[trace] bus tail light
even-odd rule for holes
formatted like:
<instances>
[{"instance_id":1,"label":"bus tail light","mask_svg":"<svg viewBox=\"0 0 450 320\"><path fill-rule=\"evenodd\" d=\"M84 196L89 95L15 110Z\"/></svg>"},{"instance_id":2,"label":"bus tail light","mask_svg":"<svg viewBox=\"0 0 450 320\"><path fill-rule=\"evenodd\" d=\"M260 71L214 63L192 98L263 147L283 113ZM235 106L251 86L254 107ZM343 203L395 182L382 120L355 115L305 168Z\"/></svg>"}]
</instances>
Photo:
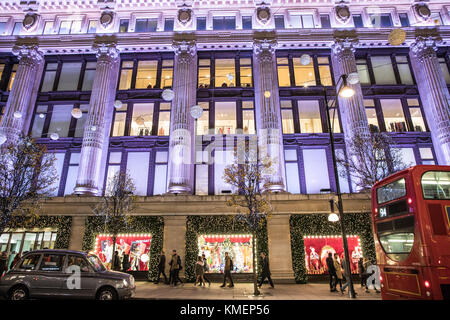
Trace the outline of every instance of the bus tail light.
<instances>
[{"instance_id":1,"label":"bus tail light","mask_svg":"<svg viewBox=\"0 0 450 320\"><path fill-rule=\"evenodd\" d=\"M430 282L428 281L424 281L424 284L426 288L429 288L430 286Z\"/></svg>"},{"instance_id":2,"label":"bus tail light","mask_svg":"<svg viewBox=\"0 0 450 320\"><path fill-rule=\"evenodd\" d=\"M411 204L413 202L412 198L408 198L408 204Z\"/></svg>"},{"instance_id":3,"label":"bus tail light","mask_svg":"<svg viewBox=\"0 0 450 320\"><path fill-rule=\"evenodd\" d=\"M380 280L381 283L383 280L383 278L380 274L380 278L379 276Z\"/></svg>"},{"instance_id":4,"label":"bus tail light","mask_svg":"<svg viewBox=\"0 0 450 320\"><path fill-rule=\"evenodd\" d=\"M374 210L377 215L378 212L378 208L374 208L376 209Z\"/></svg>"}]
</instances>

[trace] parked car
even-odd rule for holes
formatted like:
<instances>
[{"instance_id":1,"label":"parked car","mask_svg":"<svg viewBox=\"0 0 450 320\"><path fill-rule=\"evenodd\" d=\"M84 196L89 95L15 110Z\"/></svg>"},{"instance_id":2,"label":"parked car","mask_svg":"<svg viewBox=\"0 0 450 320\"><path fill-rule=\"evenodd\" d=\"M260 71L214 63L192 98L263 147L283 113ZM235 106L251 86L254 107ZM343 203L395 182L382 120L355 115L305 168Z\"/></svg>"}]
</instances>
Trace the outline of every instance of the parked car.
<instances>
[{"instance_id":1,"label":"parked car","mask_svg":"<svg viewBox=\"0 0 450 320\"><path fill-rule=\"evenodd\" d=\"M122 272L109 271L95 254L77 251L47 249L26 253L14 267L4 275L0 282L0 294L12 300L22 300L30 298L40 298L45 297L54 298L63 297L75 299L84 299L113 300L133 297L135 293L135 281L133 276Z\"/></svg>"}]
</instances>

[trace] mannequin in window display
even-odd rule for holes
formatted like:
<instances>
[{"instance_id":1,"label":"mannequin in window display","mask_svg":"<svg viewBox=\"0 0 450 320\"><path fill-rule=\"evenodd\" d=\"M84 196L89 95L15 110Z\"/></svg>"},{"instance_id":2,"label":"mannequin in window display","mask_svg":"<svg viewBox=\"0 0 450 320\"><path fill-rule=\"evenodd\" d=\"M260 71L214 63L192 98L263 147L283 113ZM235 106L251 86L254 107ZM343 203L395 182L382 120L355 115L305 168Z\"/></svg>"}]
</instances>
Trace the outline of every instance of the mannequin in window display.
<instances>
[{"instance_id":1,"label":"mannequin in window display","mask_svg":"<svg viewBox=\"0 0 450 320\"><path fill-rule=\"evenodd\" d=\"M131 245L130 256L130 260L131 270L133 271L137 271L139 270L139 266L140 258L138 242L133 242Z\"/></svg>"},{"instance_id":2,"label":"mannequin in window display","mask_svg":"<svg viewBox=\"0 0 450 320\"><path fill-rule=\"evenodd\" d=\"M244 126L244 133L248 133L248 126Z\"/></svg>"},{"instance_id":3,"label":"mannequin in window display","mask_svg":"<svg viewBox=\"0 0 450 320\"><path fill-rule=\"evenodd\" d=\"M352 273L356 273L358 269L358 262L361 257L362 259L362 255L360 246L356 246L352 252L351 257L351 261L352 261L351 265L351 269Z\"/></svg>"},{"instance_id":4,"label":"mannequin in window display","mask_svg":"<svg viewBox=\"0 0 450 320\"><path fill-rule=\"evenodd\" d=\"M160 136L163 136L164 134L164 128L161 127L158 132L159 137Z\"/></svg>"},{"instance_id":5,"label":"mannequin in window display","mask_svg":"<svg viewBox=\"0 0 450 320\"><path fill-rule=\"evenodd\" d=\"M312 269L315 271L319 271L319 254L316 252L314 247L310 247L311 251L310 256L310 260L312 265Z\"/></svg>"},{"instance_id":6,"label":"mannequin in window display","mask_svg":"<svg viewBox=\"0 0 450 320\"><path fill-rule=\"evenodd\" d=\"M228 87L228 86L226 82L222 82L224 83L220 86L223 87Z\"/></svg>"},{"instance_id":7,"label":"mannequin in window display","mask_svg":"<svg viewBox=\"0 0 450 320\"><path fill-rule=\"evenodd\" d=\"M152 89L152 84L150 84L152 83L148 84L147 89Z\"/></svg>"}]
</instances>

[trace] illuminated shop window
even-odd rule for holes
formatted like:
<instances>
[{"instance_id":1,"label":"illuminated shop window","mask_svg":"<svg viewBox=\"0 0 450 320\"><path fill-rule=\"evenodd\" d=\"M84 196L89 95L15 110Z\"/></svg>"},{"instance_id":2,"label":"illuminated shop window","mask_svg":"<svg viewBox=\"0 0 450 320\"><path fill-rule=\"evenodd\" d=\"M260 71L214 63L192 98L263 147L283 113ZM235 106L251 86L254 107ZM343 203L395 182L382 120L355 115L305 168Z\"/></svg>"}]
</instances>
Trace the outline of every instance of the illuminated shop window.
<instances>
[{"instance_id":1,"label":"illuminated shop window","mask_svg":"<svg viewBox=\"0 0 450 320\"><path fill-rule=\"evenodd\" d=\"M141 196L146 196L148 187L148 177L150 156L150 152L128 152L127 163L127 167L126 169L135 186L135 194Z\"/></svg>"},{"instance_id":2,"label":"illuminated shop window","mask_svg":"<svg viewBox=\"0 0 450 320\"><path fill-rule=\"evenodd\" d=\"M409 66L408 57L406 56L397 56L395 57L397 66L399 73L400 79L402 84L414 84L414 83L411 71Z\"/></svg>"},{"instance_id":3,"label":"illuminated shop window","mask_svg":"<svg viewBox=\"0 0 450 320\"><path fill-rule=\"evenodd\" d=\"M58 63L47 63L44 74L41 88L41 92L44 92L53 91L53 88L57 70L58 68Z\"/></svg>"},{"instance_id":4,"label":"illuminated shop window","mask_svg":"<svg viewBox=\"0 0 450 320\"><path fill-rule=\"evenodd\" d=\"M131 88L131 83L132 79L134 62L132 61L122 61L122 65L120 74L119 85L119 90L127 90Z\"/></svg>"},{"instance_id":5,"label":"illuminated shop window","mask_svg":"<svg viewBox=\"0 0 450 320\"><path fill-rule=\"evenodd\" d=\"M402 104L400 99L380 99L380 102L385 122L386 131L391 132L402 132L407 131L406 121L403 113Z\"/></svg>"},{"instance_id":6,"label":"illuminated shop window","mask_svg":"<svg viewBox=\"0 0 450 320\"><path fill-rule=\"evenodd\" d=\"M438 58L439 64L441 68L445 79L447 84L450 85L450 74L448 66L446 61L445 58Z\"/></svg>"},{"instance_id":7,"label":"illuminated shop window","mask_svg":"<svg viewBox=\"0 0 450 320\"><path fill-rule=\"evenodd\" d=\"M254 106L253 101L243 101L242 104L242 114L243 124L242 128L244 134L256 134L255 125L255 117Z\"/></svg>"},{"instance_id":8,"label":"illuminated shop window","mask_svg":"<svg viewBox=\"0 0 450 320\"><path fill-rule=\"evenodd\" d=\"M419 132L423 132L426 131L426 128L419 101L418 99L407 99L407 105L408 105L412 123L413 127L413 131Z\"/></svg>"},{"instance_id":9,"label":"illuminated shop window","mask_svg":"<svg viewBox=\"0 0 450 320\"><path fill-rule=\"evenodd\" d=\"M124 255L127 255L129 260L129 269L120 271L148 271L149 269L150 251L152 238L151 234L140 233L142 234L119 234L116 240L115 250L117 250L121 268L123 266L122 262L123 262ZM108 269L112 269L113 248L113 244L111 235L103 234L96 235L95 249L94 247L95 252Z\"/></svg>"},{"instance_id":10,"label":"illuminated shop window","mask_svg":"<svg viewBox=\"0 0 450 320\"><path fill-rule=\"evenodd\" d=\"M241 58L240 61L240 79L241 87L251 87L252 85L252 62L251 58Z\"/></svg>"},{"instance_id":11,"label":"illuminated shop window","mask_svg":"<svg viewBox=\"0 0 450 320\"><path fill-rule=\"evenodd\" d=\"M62 66L57 91L70 91L77 90L79 78L80 77L82 62L63 62Z\"/></svg>"},{"instance_id":12,"label":"illuminated shop window","mask_svg":"<svg viewBox=\"0 0 450 320\"><path fill-rule=\"evenodd\" d=\"M206 234L198 236L198 256L205 254L206 259L208 264L210 273L223 273L225 264L225 252L228 252L229 257L233 260L233 268L232 272L239 273L253 273L253 257L252 236L247 234L237 235L224 235Z\"/></svg>"},{"instance_id":13,"label":"illuminated shop window","mask_svg":"<svg viewBox=\"0 0 450 320\"><path fill-rule=\"evenodd\" d=\"M284 134L291 134L295 132L294 125L294 120L292 106L292 101L288 100L281 100L280 103L281 108L282 124L282 130Z\"/></svg>"},{"instance_id":14,"label":"illuminated shop window","mask_svg":"<svg viewBox=\"0 0 450 320\"><path fill-rule=\"evenodd\" d=\"M137 76L136 79L136 89L151 89L155 87L157 78L157 70L158 60L152 60L142 61L142 60L138 62Z\"/></svg>"},{"instance_id":15,"label":"illuminated shop window","mask_svg":"<svg viewBox=\"0 0 450 320\"><path fill-rule=\"evenodd\" d=\"M215 87L235 87L236 85L235 63L235 59L215 59Z\"/></svg>"},{"instance_id":16,"label":"illuminated shop window","mask_svg":"<svg viewBox=\"0 0 450 320\"><path fill-rule=\"evenodd\" d=\"M322 124L320 114L319 100L298 100L298 108L300 123L300 133L319 133L323 132L322 128Z\"/></svg>"},{"instance_id":17,"label":"illuminated shop window","mask_svg":"<svg viewBox=\"0 0 450 320\"><path fill-rule=\"evenodd\" d=\"M209 103L207 102L199 102L198 104L203 110L202 116L198 119L197 120L197 125L196 134L199 135L204 135L209 134Z\"/></svg>"},{"instance_id":18,"label":"illuminated shop window","mask_svg":"<svg viewBox=\"0 0 450 320\"><path fill-rule=\"evenodd\" d=\"M54 33L53 26L54 28L54 22L52 21L46 21L44 25L43 32L43 34L50 34Z\"/></svg>"},{"instance_id":19,"label":"illuminated shop window","mask_svg":"<svg viewBox=\"0 0 450 320\"><path fill-rule=\"evenodd\" d=\"M209 179L208 164L208 151L196 150L195 179L195 195L208 195L208 183Z\"/></svg>"},{"instance_id":20,"label":"illuminated shop window","mask_svg":"<svg viewBox=\"0 0 450 320\"><path fill-rule=\"evenodd\" d=\"M300 190L299 171L298 166L297 149L285 149L284 151L285 157L286 179L287 186L287 190L289 193L296 194L300 194Z\"/></svg>"},{"instance_id":21,"label":"illuminated shop window","mask_svg":"<svg viewBox=\"0 0 450 320\"><path fill-rule=\"evenodd\" d=\"M211 68L210 70L211 60L209 59L199 59L198 83L198 88L207 88L210 86L211 80Z\"/></svg>"},{"instance_id":22,"label":"illuminated shop window","mask_svg":"<svg viewBox=\"0 0 450 320\"><path fill-rule=\"evenodd\" d=\"M337 254L339 263L341 263L345 255L343 245L342 237L337 235L308 235L303 237L305 253L305 261L307 274L328 274L326 259L331 252L333 256ZM358 260L363 257L359 236L354 235L347 236L348 249L351 261L350 265L352 274L358 274Z\"/></svg>"},{"instance_id":23,"label":"illuminated shop window","mask_svg":"<svg viewBox=\"0 0 450 320\"><path fill-rule=\"evenodd\" d=\"M161 195L167 193L167 184L168 152L166 151L157 151L155 157L155 171L154 180L153 195Z\"/></svg>"},{"instance_id":24,"label":"illuminated shop window","mask_svg":"<svg viewBox=\"0 0 450 320\"><path fill-rule=\"evenodd\" d=\"M317 57L317 61L319 72L320 77L320 81L323 86L332 86L333 84L331 72L330 67L330 62L329 57Z\"/></svg>"},{"instance_id":25,"label":"illuminated shop window","mask_svg":"<svg viewBox=\"0 0 450 320\"><path fill-rule=\"evenodd\" d=\"M364 104L367 118L369 126L370 131L373 132L379 132L380 130L374 100L372 99L364 99Z\"/></svg>"},{"instance_id":26,"label":"illuminated shop window","mask_svg":"<svg viewBox=\"0 0 450 320\"><path fill-rule=\"evenodd\" d=\"M0 80L2 77L3 73L5 66L6 65L2 63L1 65L0 63Z\"/></svg>"},{"instance_id":27,"label":"illuminated shop window","mask_svg":"<svg viewBox=\"0 0 450 320\"><path fill-rule=\"evenodd\" d=\"M278 81L280 87L287 87L291 86L290 76L289 63L289 59L287 58L277 58Z\"/></svg>"},{"instance_id":28,"label":"illuminated shop window","mask_svg":"<svg viewBox=\"0 0 450 320\"><path fill-rule=\"evenodd\" d=\"M96 33L97 31L98 24L98 20L89 20L88 31L88 33Z\"/></svg>"},{"instance_id":29,"label":"illuminated shop window","mask_svg":"<svg viewBox=\"0 0 450 320\"><path fill-rule=\"evenodd\" d=\"M127 103L123 103L121 107L119 109L115 109L113 126L112 135L113 137L118 136L124 136L125 134L126 118L127 114L128 104Z\"/></svg>"},{"instance_id":30,"label":"illuminated shop window","mask_svg":"<svg viewBox=\"0 0 450 320\"><path fill-rule=\"evenodd\" d=\"M306 183L306 190L308 194L317 194L321 193L321 190L325 190L330 189L330 185L327 160L325 149L304 149L303 152L304 167L304 171Z\"/></svg>"},{"instance_id":31,"label":"illuminated shop window","mask_svg":"<svg viewBox=\"0 0 450 320\"><path fill-rule=\"evenodd\" d=\"M18 66L18 64L14 64L12 70L9 81L7 89L9 91L11 91L15 78L17 72Z\"/></svg>"},{"instance_id":32,"label":"illuminated shop window","mask_svg":"<svg viewBox=\"0 0 450 320\"><path fill-rule=\"evenodd\" d=\"M157 28L158 19L136 19L135 32L154 32L158 29Z\"/></svg>"},{"instance_id":33,"label":"illuminated shop window","mask_svg":"<svg viewBox=\"0 0 450 320\"><path fill-rule=\"evenodd\" d=\"M235 187L231 185L226 183L223 178L225 168L229 165L235 164L234 150L221 150L216 148L214 152L214 189L216 195L227 194L232 194L236 192Z\"/></svg>"},{"instance_id":34,"label":"illuminated shop window","mask_svg":"<svg viewBox=\"0 0 450 320\"><path fill-rule=\"evenodd\" d=\"M215 134L236 134L236 124L237 126L236 117L236 102L215 102Z\"/></svg>"},{"instance_id":35,"label":"illuminated shop window","mask_svg":"<svg viewBox=\"0 0 450 320\"><path fill-rule=\"evenodd\" d=\"M76 20L74 21L61 21L59 31L58 33L61 34L69 34L80 33L81 31L82 20Z\"/></svg>"},{"instance_id":36,"label":"illuminated shop window","mask_svg":"<svg viewBox=\"0 0 450 320\"><path fill-rule=\"evenodd\" d=\"M375 83L379 85L397 84L394 71L392 64L391 57L389 56L371 56L372 69L375 77Z\"/></svg>"},{"instance_id":37,"label":"illuminated shop window","mask_svg":"<svg viewBox=\"0 0 450 320\"><path fill-rule=\"evenodd\" d=\"M357 59L356 61L358 74L359 76L361 86L362 85L370 85L371 83L368 67L367 60L365 59Z\"/></svg>"},{"instance_id":38,"label":"illuminated shop window","mask_svg":"<svg viewBox=\"0 0 450 320\"><path fill-rule=\"evenodd\" d=\"M421 161L423 165L434 165L435 163L433 154L432 149L431 147L426 147L424 148L419 148L420 158L421 156Z\"/></svg>"},{"instance_id":39,"label":"illuminated shop window","mask_svg":"<svg viewBox=\"0 0 450 320\"><path fill-rule=\"evenodd\" d=\"M163 89L172 87L173 79L173 70L174 62L171 58L170 60L164 60L162 61L161 86Z\"/></svg>"},{"instance_id":40,"label":"illuminated shop window","mask_svg":"<svg viewBox=\"0 0 450 320\"><path fill-rule=\"evenodd\" d=\"M133 105L132 121L131 125L130 136L147 136L152 135L153 116L154 104L152 103L137 103Z\"/></svg>"},{"instance_id":41,"label":"illuminated shop window","mask_svg":"<svg viewBox=\"0 0 450 320\"><path fill-rule=\"evenodd\" d=\"M334 99L330 99L328 102L329 106L329 113L331 125L332 125L333 133L341 133L341 130L339 118L339 111L337 107L336 109L336 104L334 101ZM326 127L328 128L328 121Z\"/></svg>"},{"instance_id":42,"label":"illuminated shop window","mask_svg":"<svg viewBox=\"0 0 450 320\"><path fill-rule=\"evenodd\" d=\"M160 103L159 108L158 129L158 136L167 136L169 135L170 127L171 107L171 103Z\"/></svg>"},{"instance_id":43,"label":"illuminated shop window","mask_svg":"<svg viewBox=\"0 0 450 320\"><path fill-rule=\"evenodd\" d=\"M314 67L314 63L313 59L310 59L310 63L307 65L302 65L300 61L300 58L293 58L294 73L295 81L295 85L298 86L315 86L316 84L315 74Z\"/></svg>"},{"instance_id":44,"label":"illuminated shop window","mask_svg":"<svg viewBox=\"0 0 450 320\"><path fill-rule=\"evenodd\" d=\"M71 153L70 158L65 188L64 195L72 194L76 185L76 179L77 181L79 163L81 154L79 152L77 153Z\"/></svg>"},{"instance_id":45,"label":"illuminated shop window","mask_svg":"<svg viewBox=\"0 0 450 320\"><path fill-rule=\"evenodd\" d=\"M50 124L48 132L53 133L57 132L60 137L68 137L71 119L72 119L71 112L73 105L54 105L51 114Z\"/></svg>"},{"instance_id":46,"label":"illuminated shop window","mask_svg":"<svg viewBox=\"0 0 450 320\"><path fill-rule=\"evenodd\" d=\"M113 187L112 182L114 177L120 170L121 160L122 156L122 152L110 152L107 167L106 182L105 191L105 195L109 195Z\"/></svg>"}]
</instances>

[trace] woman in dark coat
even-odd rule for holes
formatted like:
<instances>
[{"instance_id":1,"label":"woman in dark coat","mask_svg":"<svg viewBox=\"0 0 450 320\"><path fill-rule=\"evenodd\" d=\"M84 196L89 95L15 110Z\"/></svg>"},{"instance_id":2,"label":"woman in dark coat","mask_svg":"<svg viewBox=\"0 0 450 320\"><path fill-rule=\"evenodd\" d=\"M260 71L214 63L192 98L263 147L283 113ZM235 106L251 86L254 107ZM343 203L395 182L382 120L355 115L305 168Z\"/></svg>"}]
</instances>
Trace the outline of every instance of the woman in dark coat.
<instances>
[{"instance_id":1,"label":"woman in dark coat","mask_svg":"<svg viewBox=\"0 0 450 320\"><path fill-rule=\"evenodd\" d=\"M271 276L268 259L267 258L264 252L262 252L261 255L262 261L262 265L261 280L259 284L259 287L261 287L266 277L267 278L272 289L274 286Z\"/></svg>"},{"instance_id":2,"label":"woman in dark coat","mask_svg":"<svg viewBox=\"0 0 450 320\"><path fill-rule=\"evenodd\" d=\"M196 270L195 268L196 274L196 280L194 286L196 286L197 282L200 282L200 286L202 283L205 287L205 281L203 277L204 271L204 265L203 258L200 256L198 256L198 260L196 264Z\"/></svg>"},{"instance_id":3,"label":"woman in dark coat","mask_svg":"<svg viewBox=\"0 0 450 320\"><path fill-rule=\"evenodd\" d=\"M123 272L124 272L128 271L130 267L129 256L128 254L124 253L123 256L122 264L122 268Z\"/></svg>"}]
</instances>

